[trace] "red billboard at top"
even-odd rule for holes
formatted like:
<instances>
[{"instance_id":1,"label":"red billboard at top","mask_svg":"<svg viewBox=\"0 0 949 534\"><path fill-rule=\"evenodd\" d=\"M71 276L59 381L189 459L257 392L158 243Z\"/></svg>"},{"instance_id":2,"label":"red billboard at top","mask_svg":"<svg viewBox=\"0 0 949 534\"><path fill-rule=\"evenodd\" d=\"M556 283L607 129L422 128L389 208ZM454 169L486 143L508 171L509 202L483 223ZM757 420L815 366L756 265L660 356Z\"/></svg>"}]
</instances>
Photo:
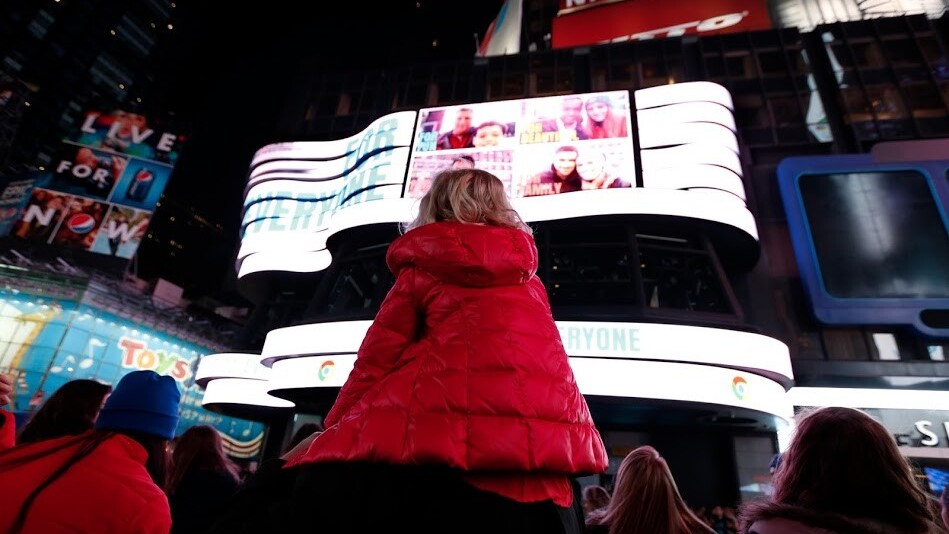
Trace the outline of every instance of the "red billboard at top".
<instances>
[{"instance_id":1,"label":"red billboard at top","mask_svg":"<svg viewBox=\"0 0 949 534\"><path fill-rule=\"evenodd\" d=\"M557 15L563 15L594 7L602 6L611 3L621 2L626 0L559 0L559 9Z\"/></svg>"},{"instance_id":2,"label":"red billboard at top","mask_svg":"<svg viewBox=\"0 0 949 534\"><path fill-rule=\"evenodd\" d=\"M688 34L709 34L766 29L772 27L765 0L703 0L699 2L692 0L629 0L617 2L586 2L573 6L577 1L573 0L570 6L582 8L568 11L553 19L552 44L553 48L565 48L631 40L676 37Z\"/></svg>"}]
</instances>

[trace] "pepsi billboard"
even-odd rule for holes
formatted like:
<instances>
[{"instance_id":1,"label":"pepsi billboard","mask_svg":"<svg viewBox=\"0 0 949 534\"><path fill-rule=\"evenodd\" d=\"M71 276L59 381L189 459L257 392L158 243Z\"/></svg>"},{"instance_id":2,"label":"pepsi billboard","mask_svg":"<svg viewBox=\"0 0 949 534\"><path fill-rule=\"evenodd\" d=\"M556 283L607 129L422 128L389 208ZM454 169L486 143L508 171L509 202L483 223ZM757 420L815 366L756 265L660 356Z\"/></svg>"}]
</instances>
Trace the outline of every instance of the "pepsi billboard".
<instances>
[{"instance_id":1,"label":"pepsi billboard","mask_svg":"<svg viewBox=\"0 0 949 534\"><path fill-rule=\"evenodd\" d=\"M221 433L228 453L238 457L251 457L258 453L262 444L264 429L263 424L221 415L204 409L201 405L202 391L194 382L194 369L199 358L211 351L201 347L84 304L63 300L5 293L0 293L0 372L13 378L14 386L12 410L28 416L38 409L47 398L68 381L76 379L90 379L114 385L123 375L135 370L148 369L175 379L182 394L177 434L196 424L210 424Z\"/></svg>"},{"instance_id":2,"label":"pepsi billboard","mask_svg":"<svg viewBox=\"0 0 949 534\"><path fill-rule=\"evenodd\" d=\"M0 229L2 235L12 234L23 239L127 259L133 256L145 235L150 218L170 177L184 138L162 127L149 125L147 117L115 109L112 113L87 112L78 131L63 141L50 168L34 175L29 188L19 192L18 204L12 204L0 212L5 218Z\"/></svg>"}]
</instances>

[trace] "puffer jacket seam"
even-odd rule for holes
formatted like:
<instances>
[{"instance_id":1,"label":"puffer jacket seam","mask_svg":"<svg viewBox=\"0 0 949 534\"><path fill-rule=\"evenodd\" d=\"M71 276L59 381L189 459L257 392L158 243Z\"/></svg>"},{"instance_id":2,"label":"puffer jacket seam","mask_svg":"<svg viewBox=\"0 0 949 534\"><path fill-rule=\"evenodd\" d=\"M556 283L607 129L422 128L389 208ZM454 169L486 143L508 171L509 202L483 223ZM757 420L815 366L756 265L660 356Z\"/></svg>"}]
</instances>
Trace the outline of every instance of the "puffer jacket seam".
<instances>
[{"instance_id":1,"label":"puffer jacket seam","mask_svg":"<svg viewBox=\"0 0 949 534\"><path fill-rule=\"evenodd\" d=\"M410 400L405 409L405 421L406 427L403 431L403 442L400 451L400 456L404 457L408 448L408 439L409 435L408 428L411 425L409 420L412 416L413 408L416 404L416 391L413 387L411 394ZM418 274L417 267L410 271L412 278L411 290L409 293L412 299L416 299L417 295L416 292L418 279ZM413 382L417 384L419 375L421 372L423 362L419 362ZM422 299L417 302L413 302L413 306L417 310L419 309L418 305ZM424 316L420 319L424 322ZM419 340L413 340L414 343Z\"/></svg>"},{"instance_id":2,"label":"puffer jacket seam","mask_svg":"<svg viewBox=\"0 0 949 534\"><path fill-rule=\"evenodd\" d=\"M472 465L472 456L471 443L472 427L471 394L470 379L472 373L470 367L472 351L470 329L468 324L470 319L468 308L464 306L464 302L459 302L459 309L463 318L462 324L466 325L465 346L465 367L464 378L465 382L464 386L465 390L465 443L465 467L467 468Z\"/></svg>"}]
</instances>

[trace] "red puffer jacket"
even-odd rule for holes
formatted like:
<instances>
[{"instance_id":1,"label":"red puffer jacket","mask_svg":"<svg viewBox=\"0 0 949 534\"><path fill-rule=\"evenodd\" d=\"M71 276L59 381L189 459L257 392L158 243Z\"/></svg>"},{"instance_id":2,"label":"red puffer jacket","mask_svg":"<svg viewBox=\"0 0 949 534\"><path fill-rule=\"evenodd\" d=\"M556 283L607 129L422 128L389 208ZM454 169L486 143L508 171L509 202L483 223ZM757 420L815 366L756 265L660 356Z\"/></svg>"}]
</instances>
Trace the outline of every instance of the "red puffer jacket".
<instances>
[{"instance_id":1,"label":"red puffer jacket","mask_svg":"<svg viewBox=\"0 0 949 534\"><path fill-rule=\"evenodd\" d=\"M167 498L164 493L152 480L145 468L147 453L139 443L124 435L118 434L107 438L86 456L76 461L68 470L39 493L28 512L20 534L112 533L167 534L171 527L171 517ZM83 434L22 445L0 454L0 486L3 497L0 501L0 533L9 531L29 494L80 450L97 431L91 431Z\"/></svg>"},{"instance_id":2,"label":"red puffer jacket","mask_svg":"<svg viewBox=\"0 0 949 534\"><path fill-rule=\"evenodd\" d=\"M404 464L441 464L477 473L486 471L560 476L599 473L607 468L606 451L570 367L541 282L536 276L537 252L532 236L517 229L447 222L419 226L391 243L386 262L397 278L360 347L355 366L325 421L326 430L304 454L289 462L288 466L316 462L359 460ZM522 480L500 481L512 489L508 492L478 475L477 486L528 501L538 497L512 490Z\"/></svg>"},{"instance_id":3,"label":"red puffer jacket","mask_svg":"<svg viewBox=\"0 0 949 534\"><path fill-rule=\"evenodd\" d=\"M15 420L14 415L10 412L0 408L0 451L5 450L14 446L16 433Z\"/></svg>"}]
</instances>

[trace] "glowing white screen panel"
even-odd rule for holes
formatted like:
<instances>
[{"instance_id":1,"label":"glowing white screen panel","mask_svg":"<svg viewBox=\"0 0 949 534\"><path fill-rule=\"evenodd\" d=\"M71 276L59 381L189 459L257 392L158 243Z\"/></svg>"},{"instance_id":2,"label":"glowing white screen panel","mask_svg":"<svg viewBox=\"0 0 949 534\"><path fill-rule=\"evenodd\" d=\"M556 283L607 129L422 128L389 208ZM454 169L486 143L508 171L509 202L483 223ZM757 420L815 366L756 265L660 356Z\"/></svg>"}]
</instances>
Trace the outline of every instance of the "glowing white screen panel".
<instances>
[{"instance_id":1,"label":"glowing white screen panel","mask_svg":"<svg viewBox=\"0 0 949 534\"><path fill-rule=\"evenodd\" d=\"M347 210L360 206L400 198L406 172L416 112L401 112L382 117L358 134L346 139L326 142L301 142L270 145L259 150L254 158L245 195L241 229L242 235L237 267L239 278L254 272L270 270L305 272L325 269L331 261L325 240L339 229L334 226L335 219Z\"/></svg>"},{"instance_id":2,"label":"glowing white screen panel","mask_svg":"<svg viewBox=\"0 0 949 534\"><path fill-rule=\"evenodd\" d=\"M205 388L202 400L202 406L217 404L232 404L273 408L293 408L295 404L286 400L271 396L268 392L271 388L271 383L267 381L233 378L219 378L210 381Z\"/></svg>"},{"instance_id":3,"label":"glowing white screen panel","mask_svg":"<svg viewBox=\"0 0 949 534\"><path fill-rule=\"evenodd\" d=\"M744 408L774 415L786 421L793 417L793 408L782 385L774 381L754 374L716 367L677 363L586 358L571 358L571 364L580 390L585 395L654 399L714 404Z\"/></svg>"},{"instance_id":4,"label":"glowing white screen panel","mask_svg":"<svg viewBox=\"0 0 949 534\"><path fill-rule=\"evenodd\" d=\"M263 147L254 158L245 195L241 246L236 260L239 279L256 272L316 272L327 268L333 260L326 241L338 232L366 225L403 223L415 216L418 198L430 187L430 178L460 155L471 156L476 167L499 175L522 218L529 222L606 215L651 215L693 218L734 227L757 241L756 222L747 207L731 98L726 88L710 82L689 82L628 92L616 91L448 106L387 115L352 137L336 141L284 143ZM453 133L482 126L500 135L479 137L468 146L465 136L452 137ZM641 168L637 173L633 136L639 136ZM637 113L638 131L632 131L631 113Z\"/></svg>"},{"instance_id":5,"label":"glowing white screen panel","mask_svg":"<svg viewBox=\"0 0 949 534\"><path fill-rule=\"evenodd\" d=\"M572 356L667 361L702 364L757 371L783 377L789 381L793 378L788 347L778 340L758 334L727 329L647 323L556 321L567 355ZM316 355L329 355L356 353L372 321L345 321L307 324L272 330L267 337L260 359L264 360Z\"/></svg>"},{"instance_id":6,"label":"glowing white screen panel","mask_svg":"<svg viewBox=\"0 0 949 534\"><path fill-rule=\"evenodd\" d=\"M812 387L794 387L789 392L789 396L794 406L803 407L837 406L861 409L900 409L921 410L944 409L949 406L949 391L885 389L850 388Z\"/></svg>"}]
</instances>

